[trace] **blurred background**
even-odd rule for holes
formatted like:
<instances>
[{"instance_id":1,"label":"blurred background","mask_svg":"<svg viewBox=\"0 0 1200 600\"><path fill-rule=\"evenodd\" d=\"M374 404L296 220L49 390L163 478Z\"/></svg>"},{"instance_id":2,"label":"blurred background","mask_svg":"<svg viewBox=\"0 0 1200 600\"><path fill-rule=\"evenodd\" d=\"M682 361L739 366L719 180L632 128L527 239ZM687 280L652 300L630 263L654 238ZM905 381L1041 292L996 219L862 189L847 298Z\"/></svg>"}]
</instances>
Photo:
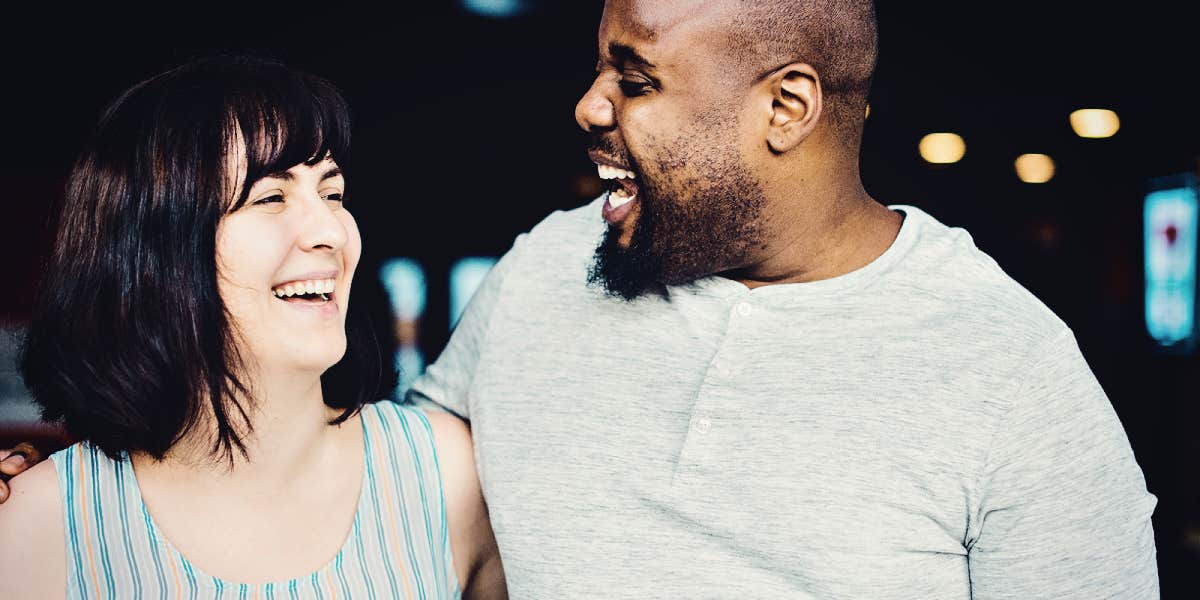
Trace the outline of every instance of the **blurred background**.
<instances>
[{"instance_id":1,"label":"blurred background","mask_svg":"<svg viewBox=\"0 0 1200 600\"><path fill-rule=\"evenodd\" d=\"M880 2L881 56L863 142L863 174L868 191L883 202L917 205L949 225L964 227L1003 268L1051 307L1071 327L1125 427L1150 489L1159 498L1155 524L1164 598L1200 598L1200 358L1195 350L1196 200L1193 175L1200 169L1200 102L1196 92L1198 3L1143 2L1110 9L1098 3L1017 0L1003 3ZM2 234L7 245L0 274L10 287L0 297L0 448L32 438L49 450L67 441L59 431L40 424L12 363L50 240L49 219L72 162L106 103L129 85L192 58L217 52L246 51L277 58L331 80L344 90L355 112L354 157L349 169L349 200L367 244L355 291L392 339L403 383L437 357L475 284L515 238L553 210L573 208L598 195L601 186L573 117L574 103L591 83L600 1L440 0L387 11L343 8L179 9L162 14L7 12L10 35L0 41L5 63Z\"/></svg>"}]
</instances>

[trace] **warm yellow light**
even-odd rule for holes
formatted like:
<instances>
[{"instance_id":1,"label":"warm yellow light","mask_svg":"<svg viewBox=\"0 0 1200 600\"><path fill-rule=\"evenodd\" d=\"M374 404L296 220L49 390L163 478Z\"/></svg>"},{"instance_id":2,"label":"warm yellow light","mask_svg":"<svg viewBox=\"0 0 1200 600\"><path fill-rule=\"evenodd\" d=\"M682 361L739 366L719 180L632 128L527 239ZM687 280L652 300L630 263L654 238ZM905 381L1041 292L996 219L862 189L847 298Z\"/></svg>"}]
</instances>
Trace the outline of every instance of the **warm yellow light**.
<instances>
[{"instance_id":1,"label":"warm yellow light","mask_svg":"<svg viewBox=\"0 0 1200 600\"><path fill-rule=\"evenodd\" d=\"M1080 109L1071 113L1069 118L1071 126L1077 135L1086 138L1105 138L1110 137L1118 131L1120 126L1119 118L1114 111L1106 109Z\"/></svg>"},{"instance_id":2,"label":"warm yellow light","mask_svg":"<svg viewBox=\"0 0 1200 600\"><path fill-rule=\"evenodd\" d=\"M871 113L871 108L870 104L867 104L865 109L865 113L864 118L869 118L869 117Z\"/></svg>"},{"instance_id":3,"label":"warm yellow light","mask_svg":"<svg viewBox=\"0 0 1200 600\"><path fill-rule=\"evenodd\" d=\"M965 153L965 142L961 137L953 133L932 133L923 137L919 144L919 151L923 159L930 163L937 164L946 164L955 163L962 159Z\"/></svg>"},{"instance_id":4,"label":"warm yellow light","mask_svg":"<svg viewBox=\"0 0 1200 600\"><path fill-rule=\"evenodd\" d=\"M1016 159L1015 167L1018 177L1025 183L1046 183L1055 176L1055 165L1051 157L1044 154L1023 154Z\"/></svg>"}]
</instances>

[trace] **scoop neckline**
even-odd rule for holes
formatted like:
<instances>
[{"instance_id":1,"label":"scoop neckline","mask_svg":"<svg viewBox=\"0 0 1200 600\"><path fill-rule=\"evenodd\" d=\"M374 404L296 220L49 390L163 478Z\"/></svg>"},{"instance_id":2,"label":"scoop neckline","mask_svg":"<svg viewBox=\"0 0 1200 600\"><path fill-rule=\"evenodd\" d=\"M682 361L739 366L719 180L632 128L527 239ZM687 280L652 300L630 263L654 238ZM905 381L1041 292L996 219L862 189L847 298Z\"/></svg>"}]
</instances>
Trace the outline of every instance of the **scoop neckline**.
<instances>
[{"instance_id":1,"label":"scoop neckline","mask_svg":"<svg viewBox=\"0 0 1200 600\"><path fill-rule=\"evenodd\" d=\"M145 520L149 533L155 542L164 546L172 560L178 564L191 576L198 579L209 579L221 588L286 588L313 578L339 564L348 550L356 543L367 498L367 490L370 465L370 442L365 413L370 405L364 405L359 412L359 419L363 435L362 441L363 469L354 518L337 552L331 559L315 570L300 576L284 580L276 580L257 583L251 583L232 581L211 575L188 560L161 531L146 506L131 458L126 456L128 464L127 482L136 493L137 503Z\"/></svg>"}]
</instances>

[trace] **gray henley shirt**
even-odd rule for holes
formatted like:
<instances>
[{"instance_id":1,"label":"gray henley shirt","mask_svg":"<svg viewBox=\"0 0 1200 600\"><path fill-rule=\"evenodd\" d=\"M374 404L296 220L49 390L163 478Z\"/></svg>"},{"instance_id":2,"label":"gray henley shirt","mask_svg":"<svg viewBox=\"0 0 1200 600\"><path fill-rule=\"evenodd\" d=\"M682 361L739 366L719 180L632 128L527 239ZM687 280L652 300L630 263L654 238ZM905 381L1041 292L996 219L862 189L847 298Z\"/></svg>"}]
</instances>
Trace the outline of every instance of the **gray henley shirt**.
<instances>
[{"instance_id":1,"label":"gray henley shirt","mask_svg":"<svg viewBox=\"0 0 1200 600\"><path fill-rule=\"evenodd\" d=\"M729 598L914 599L1157 598L1158 586L1151 515L1155 506L1121 425L1065 324L976 247L966 231L945 226L915 207L894 206L907 216L893 246L868 266L831 280L750 288L717 276L627 303L586 285L586 275L603 228L599 200L581 208L553 214L517 241L480 287L443 353L409 391L410 401L436 404L472 421L478 468L513 598Z\"/></svg>"}]
</instances>

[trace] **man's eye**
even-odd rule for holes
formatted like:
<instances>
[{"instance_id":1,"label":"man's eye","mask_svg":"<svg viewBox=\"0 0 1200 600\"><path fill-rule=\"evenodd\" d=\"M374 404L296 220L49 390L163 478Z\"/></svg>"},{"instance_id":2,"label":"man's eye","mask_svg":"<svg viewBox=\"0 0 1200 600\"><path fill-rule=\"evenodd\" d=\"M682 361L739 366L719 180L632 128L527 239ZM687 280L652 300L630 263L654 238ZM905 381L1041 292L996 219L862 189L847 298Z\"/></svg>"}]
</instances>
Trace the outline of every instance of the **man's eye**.
<instances>
[{"instance_id":1,"label":"man's eye","mask_svg":"<svg viewBox=\"0 0 1200 600\"><path fill-rule=\"evenodd\" d=\"M256 205L276 203L280 203L284 202L284 196L280 194L276 194L259 199L254 201L253 204Z\"/></svg>"},{"instance_id":2,"label":"man's eye","mask_svg":"<svg viewBox=\"0 0 1200 600\"><path fill-rule=\"evenodd\" d=\"M339 202L343 202L344 200L343 194L339 192L340 193L328 193L323 196L325 200L330 201Z\"/></svg>"},{"instance_id":3,"label":"man's eye","mask_svg":"<svg viewBox=\"0 0 1200 600\"><path fill-rule=\"evenodd\" d=\"M642 96L650 91L651 86L648 82L627 80L621 79L618 84L623 95L630 97Z\"/></svg>"}]
</instances>

